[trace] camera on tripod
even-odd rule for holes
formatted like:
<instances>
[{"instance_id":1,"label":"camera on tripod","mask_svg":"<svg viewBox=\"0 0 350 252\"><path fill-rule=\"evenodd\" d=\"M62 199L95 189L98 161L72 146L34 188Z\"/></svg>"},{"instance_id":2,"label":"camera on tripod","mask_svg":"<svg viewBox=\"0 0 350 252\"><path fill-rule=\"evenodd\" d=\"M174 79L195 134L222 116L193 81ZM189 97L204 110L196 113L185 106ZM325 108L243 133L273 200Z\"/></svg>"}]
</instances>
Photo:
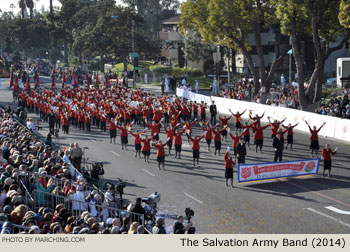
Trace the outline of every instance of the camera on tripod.
<instances>
[{"instance_id":1,"label":"camera on tripod","mask_svg":"<svg viewBox=\"0 0 350 252\"><path fill-rule=\"evenodd\" d=\"M189 223L191 219L194 215L194 211L190 208L186 208L185 211L186 217L188 221L188 223Z\"/></svg>"},{"instance_id":2,"label":"camera on tripod","mask_svg":"<svg viewBox=\"0 0 350 252\"><path fill-rule=\"evenodd\" d=\"M116 185L116 190L119 194L121 198L124 193L124 188L126 187L126 183L125 182L121 182Z\"/></svg>"}]
</instances>

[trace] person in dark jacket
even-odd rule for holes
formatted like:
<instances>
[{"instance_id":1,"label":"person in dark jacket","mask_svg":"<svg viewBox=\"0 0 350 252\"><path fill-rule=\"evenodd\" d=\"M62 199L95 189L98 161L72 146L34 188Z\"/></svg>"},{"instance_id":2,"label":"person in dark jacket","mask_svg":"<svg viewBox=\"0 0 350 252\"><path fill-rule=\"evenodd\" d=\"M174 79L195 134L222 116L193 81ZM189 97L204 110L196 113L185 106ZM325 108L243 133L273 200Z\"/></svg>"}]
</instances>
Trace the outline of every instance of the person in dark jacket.
<instances>
[{"instance_id":1,"label":"person in dark jacket","mask_svg":"<svg viewBox=\"0 0 350 252\"><path fill-rule=\"evenodd\" d=\"M141 198L136 198L135 203L131 209L129 210L133 213L137 213L140 214L144 216L144 220L148 220L145 210L142 206L141 204L142 200ZM135 221L140 223L141 226L142 222L141 218L138 217L140 216L132 215L131 216L131 222L135 222Z\"/></svg>"},{"instance_id":2,"label":"person in dark jacket","mask_svg":"<svg viewBox=\"0 0 350 252\"><path fill-rule=\"evenodd\" d=\"M277 134L273 139L273 146L275 151L274 162L277 162L278 159L280 163L282 160L284 146L284 142L281 136L281 132L277 132Z\"/></svg>"},{"instance_id":3,"label":"person in dark jacket","mask_svg":"<svg viewBox=\"0 0 350 252\"><path fill-rule=\"evenodd\" d=\"M217 108L214 101L212 101L212 105L210 105L210 110L211 118L210 123L211 121L211 125L216 125L216 118L217 112Z\"/></svg>"},{"instance_id":4,"label":"person in dark jacket","mask_svg":"<svg viewBox=\"0 0 350 252\"><path fill-rule=\"evenodd\" d=\"M51 111L48 115L49 131L52 133L50 134L54 134L55 122L55 116L53 112Z\"/></svg>"},{"instance_id":5,"label":"person in dark jacket","mask_svg":"<svg viewBox=\"0 0 350 252\"><path fill-rule=\"evenodd\" d=\"M246 145L244 141L244 138L240 138L239 142L236 148L237 148L237 152L238 164L245 164L245 160L247 153L246 149Z\"/></svg>"}]
</instances>

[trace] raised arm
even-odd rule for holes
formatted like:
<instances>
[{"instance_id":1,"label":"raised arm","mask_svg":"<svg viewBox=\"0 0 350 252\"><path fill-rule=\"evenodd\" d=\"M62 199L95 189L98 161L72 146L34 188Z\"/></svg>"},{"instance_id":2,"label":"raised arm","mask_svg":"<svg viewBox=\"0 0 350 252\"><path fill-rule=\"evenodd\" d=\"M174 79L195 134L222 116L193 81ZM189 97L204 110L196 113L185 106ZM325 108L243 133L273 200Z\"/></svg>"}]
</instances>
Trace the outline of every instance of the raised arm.
<instances>
[{"instance_id":1,"label":"raised arm","mask_svg":"<svg viewBox=\"0 0 350 252\"><path fill-rule=\"evenodd\" d=\"M318 132L321 130L326 123L327 122L324 122L317 131Z\"/></svg>"},{"instance_id":2,"label":"raised arm","mask_svg":"<svg viewBox=\"0 0 350 252\"><path fill-rule=\"evenodd\" d=\"M245 113L247 109L245 109L242 113L238 114L241 116Z\"/></svg>"}]
</instances>

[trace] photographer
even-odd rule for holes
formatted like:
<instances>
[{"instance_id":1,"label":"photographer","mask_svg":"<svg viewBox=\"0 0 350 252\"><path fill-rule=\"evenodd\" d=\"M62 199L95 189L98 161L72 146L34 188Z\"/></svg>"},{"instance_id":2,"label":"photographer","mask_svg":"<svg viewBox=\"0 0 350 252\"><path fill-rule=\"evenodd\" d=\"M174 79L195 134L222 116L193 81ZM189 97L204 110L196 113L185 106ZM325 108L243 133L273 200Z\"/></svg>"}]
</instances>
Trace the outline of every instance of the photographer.
<instances>
[{"instance_id":1,"label":"photographer","mask_svg":"<svg viewBox=\"0 0 350 252\"><path fill-rule=\"evenodd\" d=\"M192 225L192 222L187 223L187 224L185 227L183 223L184 221L184 217L180 215L179 217L178 215L177 221L174 225L173 230L174 234L183 234L187 231L189 230Z\"/></svg>"},{"instance_id":2,"label":"photographer","mask_svg":"<svg viewBox=\"0 0 350 252\"><path fill-rule=\"evenodd\" d=\"M143 214L144 218L145 221L148 220L145 209L142 207L141 202L142 204L142 199L140 198L136 198L135 203L131 209L129 210L133 213ZM138 221L140 224L141 226L142 222L141 218L138 219L138 216L132 215L131 218L131 222L133 222Z\"/></svg>"},{"instance_id":3,"label":"photographer","mask_svg":"<svg viewBox=\"0 0 350 252\"><path fill-rule=\"evenodd\" d=\"M92 166L92 171L91 169L90 175L93 180L93 182L97 182L97 184L99 180L99 176L104 174L104 170L102 164L98 163L94 163Z\"/></svg>"}]
</instances>

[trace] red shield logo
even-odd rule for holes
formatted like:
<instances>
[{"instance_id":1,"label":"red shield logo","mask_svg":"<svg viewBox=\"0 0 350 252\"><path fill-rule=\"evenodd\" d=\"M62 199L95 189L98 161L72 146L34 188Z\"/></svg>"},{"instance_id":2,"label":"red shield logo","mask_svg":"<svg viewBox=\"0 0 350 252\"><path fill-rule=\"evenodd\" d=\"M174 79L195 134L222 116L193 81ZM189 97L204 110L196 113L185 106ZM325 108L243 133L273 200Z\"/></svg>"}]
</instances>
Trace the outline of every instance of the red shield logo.
<instances>
[{"instance_id":1,"label":"red shield logo","mask_svg":"<svg viewBox=\"0 0 350 252\"><path fill-rule=\"evenodd\" d=\"M241 176L245 179L251 176L251 168L242 168Z\"/></svg>"}]
</instances>

